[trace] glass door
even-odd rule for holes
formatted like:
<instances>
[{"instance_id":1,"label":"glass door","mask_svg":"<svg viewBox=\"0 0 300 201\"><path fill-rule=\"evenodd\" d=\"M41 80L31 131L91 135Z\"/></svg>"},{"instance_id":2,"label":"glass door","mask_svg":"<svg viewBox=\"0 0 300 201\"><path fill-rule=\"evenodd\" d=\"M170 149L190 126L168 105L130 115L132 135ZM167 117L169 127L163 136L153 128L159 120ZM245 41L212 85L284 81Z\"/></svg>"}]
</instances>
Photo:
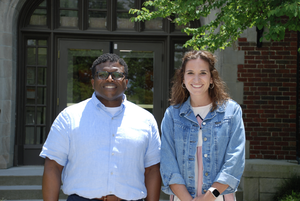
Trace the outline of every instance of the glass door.
<instances>
[{"instance_id":1,"label":"glass door","mask_svg":"<svg viewBox=\"0 0 300 201\"><path fill-rule=\"evenodd\" d=\"M129 80L127 89L125 93L127 95L127 99L152 113L155 117L159 124L163 114L162 113L161 103L162 99L162 81L161 83L162 77L162 67L163 63L162 58L162 44L158 43L120 42L114 42L114 53L115 53L125 60L128 66L129 72L128 78Z\"/></svg>"},{"instance_id":2,"label":"glass door","mask_svg":"<svg viewBox=\"0 0 300 201\"><path fill-rule=\"evenodd\" d=\"M92 86L90 81L92 77L90 68L95 59L104 53L109 52L109 42L85 41L63 40L60 42L58 74L59 79L58 82L58 96L57 101L58 109L58 113L66 107L84 100L91 97L93 92Z\"/></svg>"},{"instance_id":3,"label":"glass door","mask_svg":"<svg viewBox=\"0 0 300 201\"><path fill-rule=\"evenodd\" d=\"M128 87L125 93L128 100L153 113L158 123L160 123L163 115L162 106L162 90L163 86L161 73L163 64L162 57L162 43L145 43L113 42L113 52L125 60L128 66L128 80L129 78ZM60 43L60 53L58 75L58 108L57 113L61 111L66 107L91 97L93 90L90 82L91 76L90 68L94 60L103 53L109 52L110 42L84 41L63 40Z\"/></svg>"}]
</instances>

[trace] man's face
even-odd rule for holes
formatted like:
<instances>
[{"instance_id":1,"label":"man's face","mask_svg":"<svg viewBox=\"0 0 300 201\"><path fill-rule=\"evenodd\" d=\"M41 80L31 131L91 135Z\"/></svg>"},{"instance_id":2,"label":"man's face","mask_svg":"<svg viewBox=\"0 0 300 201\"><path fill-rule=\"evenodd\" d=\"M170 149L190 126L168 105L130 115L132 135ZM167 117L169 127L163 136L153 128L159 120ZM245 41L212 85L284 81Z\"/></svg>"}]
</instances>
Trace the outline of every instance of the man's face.
<instances>
[{"instance_id":1,"label":"man's face","mask_svg":"<svg viewBox=\"0 0 300 201\"><path fill-rule=\"evenodd\" d=\"M107 62L99 64L95 67L96 69L94 79L91 80L91 82L97 98L107 107L116 107L120 106L123 100L123 94L127 87L128 79L114 80L111 74L105 79L100 79L98 78L98 74L97 72L105 71L110 72L118 72L125 73L124 68L125 67L121 65L117 62L113 62L107 61Z\"/></svg>"}]
</instances>

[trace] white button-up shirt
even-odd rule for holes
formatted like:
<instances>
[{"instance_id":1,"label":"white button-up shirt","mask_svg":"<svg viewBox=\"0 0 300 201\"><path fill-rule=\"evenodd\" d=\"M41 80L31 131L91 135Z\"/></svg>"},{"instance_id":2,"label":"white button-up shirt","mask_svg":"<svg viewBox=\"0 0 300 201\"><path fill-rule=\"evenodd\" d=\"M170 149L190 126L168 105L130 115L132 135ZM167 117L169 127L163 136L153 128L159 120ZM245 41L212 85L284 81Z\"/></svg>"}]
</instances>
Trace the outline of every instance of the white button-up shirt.
<instances>
[{"instance_id":1,"label":"white button-up shirt","mask_svg":"<svg viewBox=\"0 0 300 201\"><path fill-rule=\"evenodd\" d=\"M92 98L68 107L58 115L53 124L47 139L40 154L43 158L47 157L55 161L64 167L62 178L63 185L62 189L67 195L76 194L86 198L99 198L109 194L113 194L122 199L131 200L135 200L147 197L147 192L144 181L144 175L145 169L160 162L160 149L161 143L157 124L152 114L127 100L125 94L121 110L116 113L112 116L107 110L105 106L93 94Z\"/></svg>"}]
</instances>

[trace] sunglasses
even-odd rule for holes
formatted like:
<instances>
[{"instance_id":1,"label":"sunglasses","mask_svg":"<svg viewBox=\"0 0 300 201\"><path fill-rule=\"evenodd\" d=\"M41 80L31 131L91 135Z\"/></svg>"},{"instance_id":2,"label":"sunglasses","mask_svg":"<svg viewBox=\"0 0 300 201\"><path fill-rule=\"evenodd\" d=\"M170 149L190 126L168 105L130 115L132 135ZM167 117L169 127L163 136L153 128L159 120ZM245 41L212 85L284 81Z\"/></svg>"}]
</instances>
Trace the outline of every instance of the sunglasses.
<instances>
[{"instance_id":1,"label":"sunglasses","mask_svg":"<svg viewBox=\"0 0 300 201\"><path fill-rule=\"evenodd\" d=\"M113 80L121 80L125 78L125 74L121 72L111 72L103 71L100 71L96 72L96 74L98 78L99 79L106 80L109 76L110 75L111 75Z\"/></svg>"}]
</instances>

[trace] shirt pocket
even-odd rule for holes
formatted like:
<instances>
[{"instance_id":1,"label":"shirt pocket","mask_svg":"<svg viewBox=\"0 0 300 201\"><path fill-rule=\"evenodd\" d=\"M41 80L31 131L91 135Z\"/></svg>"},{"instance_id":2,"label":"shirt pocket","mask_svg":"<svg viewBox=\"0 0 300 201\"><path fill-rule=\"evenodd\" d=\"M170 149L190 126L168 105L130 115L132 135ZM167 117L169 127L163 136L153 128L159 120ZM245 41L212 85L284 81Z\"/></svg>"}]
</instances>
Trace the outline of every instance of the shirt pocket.
<instances>
[{"instance_id":1,"label":"shirt pocket","mask_svg":"<svg viewBox=\"0 0 300 201\"><path fill-rule=\"evenodd\" d=\"M190 130L189 126L188 126L184 124L180 121L174 121L174 138L175 142L186 142L187 138L189 134Z\"/></svg>"},{"instance_id":2,"label":"shirt pocket","mask_svg":"<svg viewBox=\"0 0 300 201\"><path fill-rule=\"evenodd\" d=\"M231 120L229 119L224 119L221 121L217 121L213 123L213 130L214 136L217 140L228 139L230 136L230 130Z\"/></svg>"}]
</instances>

